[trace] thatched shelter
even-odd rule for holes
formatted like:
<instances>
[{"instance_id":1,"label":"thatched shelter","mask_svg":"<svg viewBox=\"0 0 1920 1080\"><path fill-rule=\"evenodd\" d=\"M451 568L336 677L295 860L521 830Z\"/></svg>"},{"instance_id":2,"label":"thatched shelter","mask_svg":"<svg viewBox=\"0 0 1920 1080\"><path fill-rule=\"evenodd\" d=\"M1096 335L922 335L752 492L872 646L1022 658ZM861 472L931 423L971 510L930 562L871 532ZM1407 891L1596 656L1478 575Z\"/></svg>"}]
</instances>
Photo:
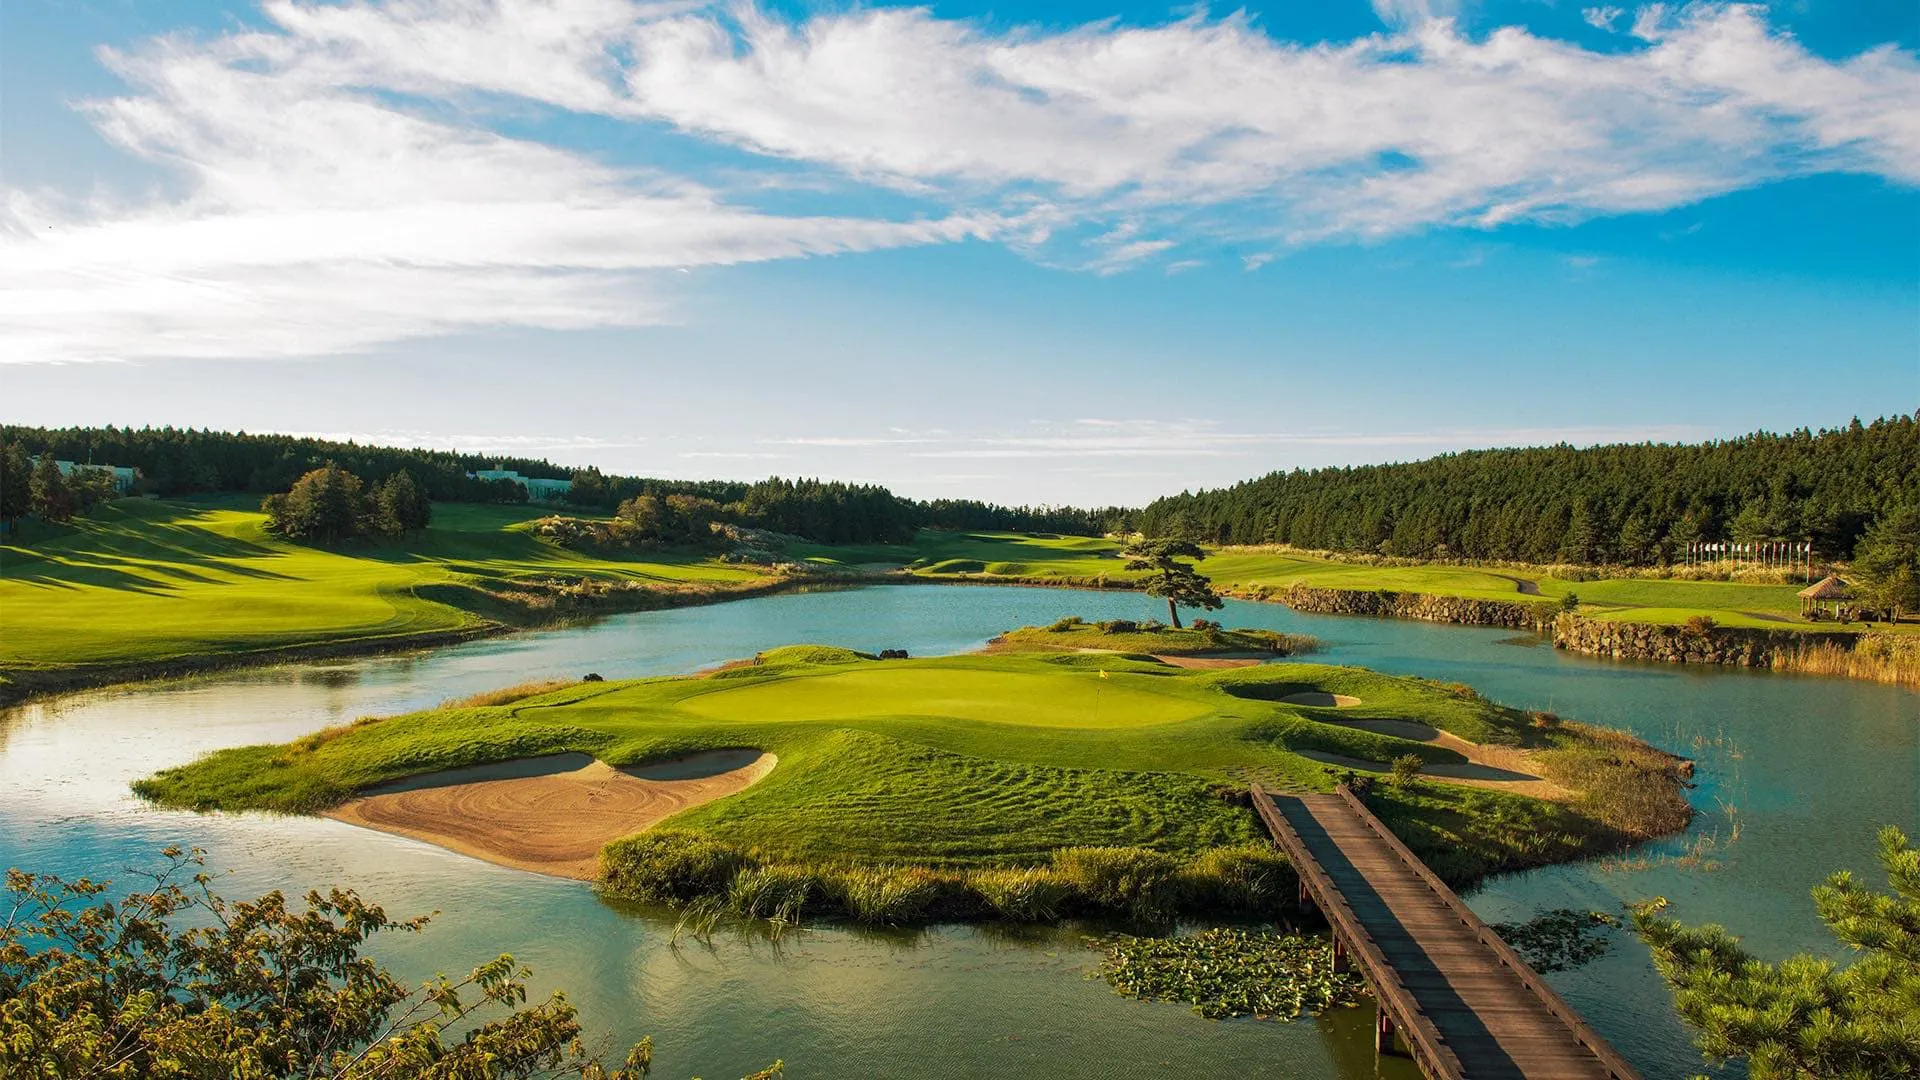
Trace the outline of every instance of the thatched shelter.
<instances>
[{"instance_id":1,"label":"thatched shelter","mask_svg":"<svg viewBox=\"0 0 1920 1080\"><path fill-rule=\"evenodd\" d=\"M1846 582L1836 576L1829 575L1798 593L1803 605L1803 614L1815 614L1824 605L1837 617L1841 603L1852 599L1853 595Z\"/></svg>"}]
</instances>

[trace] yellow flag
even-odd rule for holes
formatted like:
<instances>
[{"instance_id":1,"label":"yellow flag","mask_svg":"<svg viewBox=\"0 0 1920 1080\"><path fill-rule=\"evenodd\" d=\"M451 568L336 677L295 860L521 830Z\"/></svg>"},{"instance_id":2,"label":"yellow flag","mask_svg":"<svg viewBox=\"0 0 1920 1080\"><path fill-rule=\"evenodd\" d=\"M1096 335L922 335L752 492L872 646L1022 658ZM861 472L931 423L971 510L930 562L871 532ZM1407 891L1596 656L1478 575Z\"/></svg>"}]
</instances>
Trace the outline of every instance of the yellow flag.
<instances>
[{"instance_id":1,"label":"yellow flag","mask_svg":"<svg viewBox=\"0 0 1920 1080\"><path fill-rule=\"evenodd\" d=\"M1099 676L1101 679L1105 679L1109 678L1109 674L1105 669L1099 671Z\"/></svg>"}]
</instances>

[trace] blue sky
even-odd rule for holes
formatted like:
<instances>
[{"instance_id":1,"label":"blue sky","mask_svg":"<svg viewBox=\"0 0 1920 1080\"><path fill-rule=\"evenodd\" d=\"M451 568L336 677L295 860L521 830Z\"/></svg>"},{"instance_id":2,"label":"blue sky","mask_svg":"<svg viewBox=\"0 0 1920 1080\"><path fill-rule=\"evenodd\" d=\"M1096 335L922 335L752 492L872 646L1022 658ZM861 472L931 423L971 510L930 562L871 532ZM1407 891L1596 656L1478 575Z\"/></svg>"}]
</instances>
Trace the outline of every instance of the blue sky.
<instances>
[{"instance_id":1,"label":"blue sky","mask_svg":"<svg viewBox=\"0 0 1920 1080\"><path fill-rule=\"evenodd\" d=\"M1111 3L753 6L619 0L394 0L349 4L9 0L0 14L0 420L283 430L531 455L652 475L754 477L780 472L879 481L916 495L1082 503L1130 502L1296 466L1404 459L1473 446L1712 437L1912 411L1920 401L1920 24L1907 3L1810 1L1762 6L1361 0L1212 11Z\"/></svg>"}]
</instances>

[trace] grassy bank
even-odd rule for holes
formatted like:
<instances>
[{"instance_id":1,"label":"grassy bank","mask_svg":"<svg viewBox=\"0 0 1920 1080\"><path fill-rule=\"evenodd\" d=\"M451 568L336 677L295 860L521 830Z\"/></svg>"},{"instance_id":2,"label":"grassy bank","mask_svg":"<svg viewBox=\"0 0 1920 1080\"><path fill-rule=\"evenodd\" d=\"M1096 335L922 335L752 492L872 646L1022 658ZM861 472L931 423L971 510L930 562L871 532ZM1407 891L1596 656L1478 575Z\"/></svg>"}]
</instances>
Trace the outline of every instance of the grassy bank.
<instances>
[{"instance_id":1,"label":"grassy bank","mask_svg":"<svg viewBox=\"0 0 1920 1080\"><path fill-rule=\"evenodd\" d=\"M807 882L811 899L862 918L903 905L931 917L991 913L1022 903L1073 911L1104 904L1086 883L1093 872L1164 876L1167 904L1184 910L1210 894L1246 896L1234 877L1195 868L1262 838L1243 793L1250 779L1285 790L1328 790L1336 772L1311 755L1384 764L1407 755L1438 766L1468 761L1457 749L1368 729L1369 722L1414 720L1463 740L1545 752L1594 746L1587 732L1563 725L1545 726L1463 689L1343 667L1295 664L1201 671L1123 655L1044 652L879 661L836 648L787 647L707 676L580 684L499 705L466 704L336 728L284 745L229 749L139 782L140 794L169 805L206 809L318 812L373 784L431 771L564 752L588 753L616 767L652 763L706 750L754 748L778 755L778 767L751 788L670 818L672 840L632 839L609 847L605 879L613 890L647 900L729 902L747 872ZM1493 790L1424 780L1376 787L1384 816L1412 823L1408 838L1458 881L1503 868L1568 859L1640 838L1579 801L1549 801ZM1679 779L1670 759L1649 749L1640 781L1678 800ZM1061 853L1097 847L1151 854L1075 856ZM680 878L707 882L668 896L661 889Z\"/></svg>"},{"instance_id":2,"label":"grassy bank","mask_svg":"<svg viewBox=\"0 0 1920 1080\"><path fill-rule=\"evenodd\" d=\"M1406 560L1366 561L1284 549L1231 548L1217 551L1198 565L1221 588L1243 595L1277 594L1294 585L1364 591L1382 590L1539 604L1556 611L1572 594L1585 617L1676 625L1703 614L1724 626L1789 629L1809 627L1799 616L1798 585L1739 581L1661 579L1641 576L1596 577L1586 568L1508 567L1413 563ZM1119 541L1104 538L983 532L963 533L923 530L912 544L840 549L818 545L796 545L790 554L822 565L849 567L896 566L916 576L937 579L1054 579L1089 584L1122 584L1139 577L1125 570Z\"/></svg>"},{"instance_id":3,"label":"grassy bank","mask_svg":"<svg viewBox=\"0 0 1920 1080\"><path fill-rule=\"evenodd\" d=\"M1107 652L1186 657L1231 656L1285 657L1316 651L1320 643L1311 636L1259 629L1227 629L1212 624L1175 630L1153 621L1108 620L1092 623L1073 615L1044 627L1021 627L994 639L994 646L1086 652Z\"/></svg>"},{"instance_id":4,"label":"grassy bank","mask_svg":"<svg viewBox=\"0 0 1920 1080\"><path fill-rule=\"evenodd\" d=\"M431 529L402 541L332 550L287 543L265 532L265 517L242 499L189 502L134 499L112 503L66 527L41 526L0 546L0 607L6 631L0 638L0 672L32 676L78 668L163 669L176 662L325 645L381 646L473 632L490 623L593 608L595 592L653 590L695 599L761 584L767 575L693 554L649 553L642 559L604 559L564 550L533 537L527 525L540 512L524 507L438 505Z\"/></svg>"}]
</instances>

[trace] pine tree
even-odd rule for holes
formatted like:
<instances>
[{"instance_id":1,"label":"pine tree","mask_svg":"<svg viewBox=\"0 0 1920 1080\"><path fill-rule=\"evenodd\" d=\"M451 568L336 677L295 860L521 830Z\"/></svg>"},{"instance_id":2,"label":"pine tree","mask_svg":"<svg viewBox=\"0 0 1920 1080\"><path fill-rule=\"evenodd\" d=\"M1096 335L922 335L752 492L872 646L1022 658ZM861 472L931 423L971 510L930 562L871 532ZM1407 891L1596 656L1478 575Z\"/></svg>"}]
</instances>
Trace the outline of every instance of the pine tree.
<instances>
[{"instance_id":1,"label":"pine tree","mask_svg":"<svg viewBox=\"0 0 1920 1080\"><path fill-rule=\"evenodd\" d=\"M1170 621L1175 629L1182 627L1177 608L1182 606L1218 611L1224 604L1211 586L1210 579L1196 571L1191 564L1179 560L1204 558L1205 552L1196 543L1181 539L1151 539L1138 542L1125 549L1124 554L1129 558L1125 568L1131 571L1151 571L1157 575L1147 581L1146 593L1167 601Z\"/></svg>"},{"instance_id":2,"label":"pine tree","mask_svg":"<svg viewBox=\"0 0 1920 1080\"><path fill-rule=\"evenodd\" d=\"M431 521L431 503L408 471L402 470L391 475L381 487L377 497L380 531L397 536L425 529Z\"/></svg>"},{"instance_id":3,"label":"pine tree","mask_svg":"<svg viewBox=\"0 0 1920 1080\"><path fill-rule=\"evenodd\" d=\"M1664 899L1638 905L1633 913L1636 933L1651 946L1654 962L1673 991L1678 1014L1698 1030L1703 1051L1713 1059L1746 1059L1753 1080L1863 1080L1920 1076L1920 854L1900 830L1890 825L1879 834L1880 860L1893 891L1888 895L1867 889L1849 872L1840 871L1812 891L1817 913L1837 940L1857 953L1847 966L1804 953L1773 965L1752 957L1727 930L1715 924L1692 929L1661 915Z\"/></svg>"},{"instance_id":4,"label":"pine tree","mask_svg":"<svg viewBox=\"0 0 1920 1080\"><path fill-rule=\"evenodd\" d=\"M53 454L44 451L36 462L30 478L30 493L32 509L48 522L63 522L69 520L73 513L73 502L64 477Z\"/></svg>"},{"instance_id":5,"label":"pine tree","mask_svg":"<svg viewBox=\"0 0 1920 1080\"><path fill-rule=\"evenodd\" d=\"M19 518L30 512L32 504L32 490L31 477L33 466L24 449L18 442L10 442L0 449L0 520L10 531Z\"/></svg>"},{"instance_id":6,"label":"pine tree","mask_svg":"<svg viewBox=\"0 0 1920 1080\"><path fill-rule=\"evenodd\" d=\"M1920 507L1903 507L1882 518L1871 527L1859 545L1853 569L1859 580L1855 582L1862 598L1870 608L1886 612L1897 621L1903 613L1920 611Z\"/></svg>"}]
</instances>

